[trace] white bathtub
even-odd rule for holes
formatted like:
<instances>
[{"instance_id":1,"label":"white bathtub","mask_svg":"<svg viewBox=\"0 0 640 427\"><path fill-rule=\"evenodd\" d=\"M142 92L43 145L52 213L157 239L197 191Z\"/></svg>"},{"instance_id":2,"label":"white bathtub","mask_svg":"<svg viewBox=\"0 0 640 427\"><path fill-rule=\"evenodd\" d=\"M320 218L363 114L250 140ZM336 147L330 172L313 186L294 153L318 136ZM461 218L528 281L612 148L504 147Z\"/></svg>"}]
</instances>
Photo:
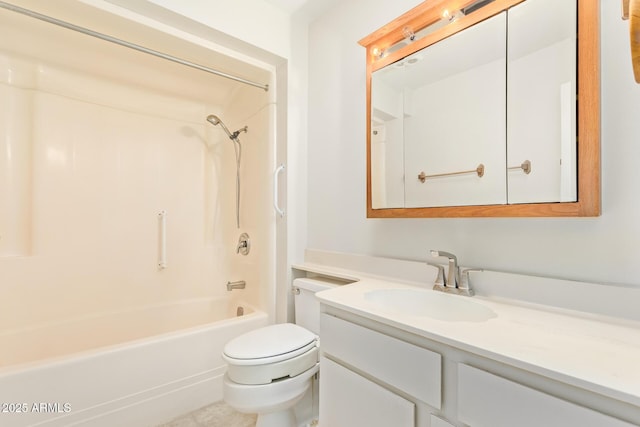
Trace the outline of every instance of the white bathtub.
<instances>
[{"instance_id":1,"label":"white bathtub","mask_svg":"<svg viewBox=\"0 0 640 427\"><path fill-rule=\"evenodd\" d=\"M267 324L269 319L265 313L230 298L191 300L169 305L160 305L133 311L116 312L0 334L0 426L153 426L190 411L222 399L222 380L226 367L220 356L224 344L235 336ZM236 311L242 305L245 314L237 318Z\"/></svg>"}]
</instances>

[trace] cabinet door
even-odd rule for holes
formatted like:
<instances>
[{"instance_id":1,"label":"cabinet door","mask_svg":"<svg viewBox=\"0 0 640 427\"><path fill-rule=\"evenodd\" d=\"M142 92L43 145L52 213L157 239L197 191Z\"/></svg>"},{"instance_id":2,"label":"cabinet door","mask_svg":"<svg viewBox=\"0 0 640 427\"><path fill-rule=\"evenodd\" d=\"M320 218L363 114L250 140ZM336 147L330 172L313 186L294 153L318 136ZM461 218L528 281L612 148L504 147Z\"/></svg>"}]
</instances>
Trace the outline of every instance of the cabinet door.
<instances>
[{"instance_id":1,"label":"cabinet door","mask_svg":"<svg viewBox=\"0 0 640 427\"><path fill-rule=\"evenodd\" d=\"M355 366L363 373L395 388L437 409L441 408L441 355L429 350L367 328L352 323L327 314L322 314L320 322L321 347L324 353L349 365Z\"/></svg>"},{"instance_id":2,"label":"cabinet door","mask_svg":"<svg viewBox=\"0 0 640 427\"><path fill-rule=\"evenodd\" d=\"M458 416L461 421L473 427L580 427L633 427L633 425L581 406L569 402L475 368L465 365L459 365L458 372Z\"/></svg>"},{"instance_id":3,"label":"cabinet door","mask_svg":"<svg viewBox=\"0 0 640 427\"><path fill-rule=\"evenodd\" d=\"M576 109L576 95L577 9L575 0L528 0L508 10L507 128L508 198L509 204L547 202L572 202L577 200ZM530 174L517 167L527 160L531 163Z\"/></svg>"},{"instance_id":4,"label":"cabinet door","mask_svg":"<svg viewBox=\"0 0 640 427\"><path fill-rule=\"evenodd\" d=\"M415 427L415 404L399 396L371 381L322 356L321 358L320 377L320 412L319 417L323 426L340 427L366 426L371 427Z\"/></svg>"},{"instance_id":5,"label":"cabinet door","mask_svg":"<svg viewBox=\"0 0 640 427\"><path fill-rule=\"evenodd\" d=\"M454 426L448 422L434 415L430 416L431 427L456 427Z\"/></svg>"}]
</instances>

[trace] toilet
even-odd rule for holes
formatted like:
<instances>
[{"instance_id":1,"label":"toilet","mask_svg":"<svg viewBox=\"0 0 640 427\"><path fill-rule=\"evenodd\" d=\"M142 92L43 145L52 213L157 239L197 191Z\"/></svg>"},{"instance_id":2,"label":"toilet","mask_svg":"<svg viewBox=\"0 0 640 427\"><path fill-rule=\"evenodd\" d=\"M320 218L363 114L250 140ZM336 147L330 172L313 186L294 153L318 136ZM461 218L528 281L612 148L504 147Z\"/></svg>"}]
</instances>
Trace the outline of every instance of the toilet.
<instances>
[{"instance_id":1,"label":"toilet","mask_svg":"<svg viewBox=\"0 0 640 427\"><path fill-rule=\"evenodd\" d=\"M316 292L337 286L342 283L324 278L300 278L293 281L295 296L294 300L296 324L289 323L270 325L244 334L232 340L225 345L222 356L229 366L223 383L224 402L239 412L258 414L256 427L298 427L293 408L305 395L311 386L313 378L318 371L320 305L315 296Z\"/></svg>"}]
</instances>

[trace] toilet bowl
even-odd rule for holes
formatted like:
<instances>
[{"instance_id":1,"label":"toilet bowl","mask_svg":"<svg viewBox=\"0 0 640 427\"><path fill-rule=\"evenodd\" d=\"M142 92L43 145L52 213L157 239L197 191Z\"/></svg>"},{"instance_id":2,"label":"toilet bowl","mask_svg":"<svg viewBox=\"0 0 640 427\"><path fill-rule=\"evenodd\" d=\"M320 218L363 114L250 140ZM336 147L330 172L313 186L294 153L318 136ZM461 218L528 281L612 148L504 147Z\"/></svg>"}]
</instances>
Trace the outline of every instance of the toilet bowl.
<instances>
[{"instance_id":1,"label":"toilet bowl","mask_svg":"<svg viewBox=\"0 0 640 427\"><path fill-rule=\"evenodd\" d=\"M231 407L240 412L258 414L256 427L298 427L293 407L300 402L310 388L319 369L318 357L319 347L319 304L315 297L316 292L343 284L329 279L302 278L294 280L296 324L286 323L267 326L244 334L227 343L222 356L229 366L223 382L223 394L225 402Z\"/></svg>"},{"instance_id":2,"label":"toilet bowl","mask_svg":"<svg viewBox=\"0 0 640 427\"><path fill-rule=\"evenodd\" d=\"M223 385L224 399L227 404L239 412L258 414L256 427L297 427L295 414L293 408L304 396L311 385L313 377L318 371L320 363L316 363L313 367L293 378L278 380L268 384L254 385L239 384L234 382L225 374Z\"/></svg>"}]
</instances>

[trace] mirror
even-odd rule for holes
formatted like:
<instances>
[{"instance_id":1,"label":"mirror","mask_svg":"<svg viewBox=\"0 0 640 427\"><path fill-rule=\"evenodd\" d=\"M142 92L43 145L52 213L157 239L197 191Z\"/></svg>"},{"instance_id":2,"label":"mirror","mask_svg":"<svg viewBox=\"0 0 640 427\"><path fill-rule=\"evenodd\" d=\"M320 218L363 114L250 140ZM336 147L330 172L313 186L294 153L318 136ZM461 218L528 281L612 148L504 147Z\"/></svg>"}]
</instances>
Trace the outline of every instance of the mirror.
<instances>
[{"instance_id":1,"label":"mirror","mask_svg":"<svg viewBox=\"0 0 640 427\"><path fill-rule=\"evenodd\" d=\"M598 0L563 1L549 0L476 1L441 1L422 4L361 41L367 48L368 163L368 217L554 216L595 216L600 214L599 141Z\"/></svg>"}]
</instances>

